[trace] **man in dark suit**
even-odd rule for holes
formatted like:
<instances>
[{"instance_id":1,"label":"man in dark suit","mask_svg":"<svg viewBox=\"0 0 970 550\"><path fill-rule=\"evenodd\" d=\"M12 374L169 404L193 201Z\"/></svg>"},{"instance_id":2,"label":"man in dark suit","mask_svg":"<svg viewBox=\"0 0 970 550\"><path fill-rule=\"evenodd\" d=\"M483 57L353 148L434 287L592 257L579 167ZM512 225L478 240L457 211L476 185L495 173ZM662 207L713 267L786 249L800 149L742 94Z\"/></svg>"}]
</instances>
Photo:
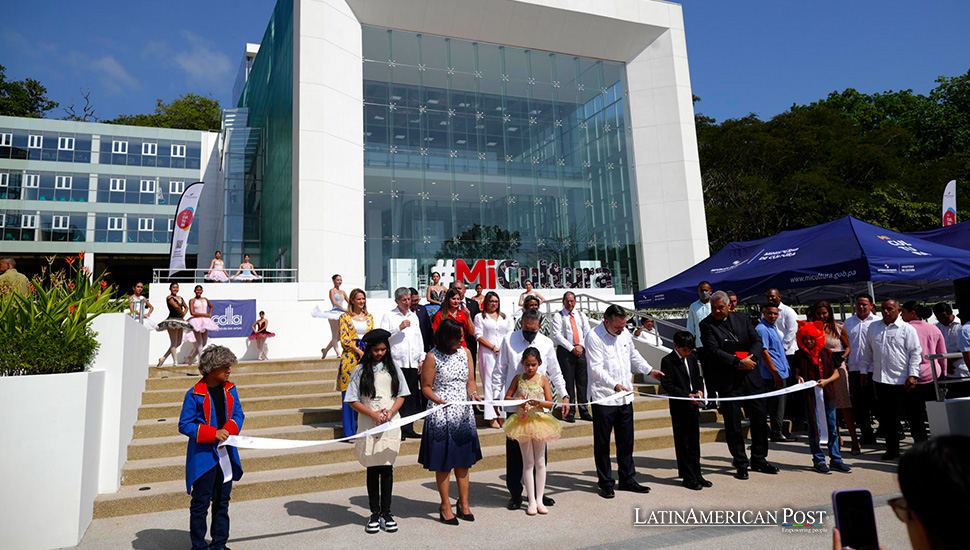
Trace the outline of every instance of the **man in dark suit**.
<instances>
[{"instance_id":1,"label":"man in dark suit","mask_svg":"<svg viewBox=\"0 0 970 550\"><path fill-rule=\"evenodd\" d=\"M702 477L700 469L699 412L698 408L703 397L703 380L696 356L693 352L695 345L694 336L687 331L679 331L673 335L674 351L663 358L661 362L661 370L664 375L660 381L662 387L670 397L690 397L699 399L694 401L668 400L679 476L683 479L683 486L692 490L700 490L705 487L711 487L712 483Z\"/></svg>"},{"instance_id":2,"label":"man in dark suit","mask_svg":"<svg viewBox=\"0 0 970 550\"><path fill-rule=\"evenodd\" d=\"M424 305L419 304L420 296L417 289L413 288L409 288L411 295L411 309L417 315L424 345L425 352L430 351L434 346L434 332L432 328L430 317Z\"/></svg>"},{"instance_id":3,"label":"man in dark suit","mask_svg":"<svg viewBox=\"0 0 970 550\"><path fill-rule=\"evenodd\" d=\"M466 287L462 281L455 281L450 285L459 291L463 299L463 303L466 310L466 314L470 321L474 322L474 316L480 313L480 309L479 305L475 300L465 297ZM477 374L477 357L478 345L477 338L473 335L466 334L465 339L466 346L471 354L475 368Z\"/></svg>"},{"instance_id":4,"label":"man in dark suit","mask_svg":"<svg viewBox=\"0 0 970 550\"><path fill-rule=\"evenodd\" d=\"M764 392L763 379L755 361L761 356L763 344L756 330L743 314L729 311L729 298L725 292L717 291L711 298L711 314L699 323L702 344L701 353L706 375L721 398L760 394ZM778 469L766 461L768 446L768 432L765 399L721 402L721 410L724 417L727 444L733 457L733 464L737 470L735 477L739 479L748 479L748 469L769 474L776 474ZM750 421L751 445L751 458L750 463L745 450L745 439L741 429L742 408Z\"/></svg>"}]
</instances>

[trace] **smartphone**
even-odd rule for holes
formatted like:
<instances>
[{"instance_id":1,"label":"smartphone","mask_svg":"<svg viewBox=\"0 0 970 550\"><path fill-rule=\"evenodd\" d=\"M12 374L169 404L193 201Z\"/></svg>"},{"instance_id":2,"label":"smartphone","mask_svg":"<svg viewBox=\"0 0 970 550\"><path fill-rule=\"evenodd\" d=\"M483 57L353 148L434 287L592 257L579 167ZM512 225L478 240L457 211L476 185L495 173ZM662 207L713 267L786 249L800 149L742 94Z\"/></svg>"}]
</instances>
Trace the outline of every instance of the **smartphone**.
<instances>
[{"instance_id":1,"label":"smartphone","mask_svg":"<svg viewBox=\"0 0 970 550\"><path fill-rule=\"evenodd\" d=\"M843 548L847 547L856 550L879 550L874 509L871 493L867 489L836 490L832 495L836 526L839 530Z\"/></svg>"}]
</instances>

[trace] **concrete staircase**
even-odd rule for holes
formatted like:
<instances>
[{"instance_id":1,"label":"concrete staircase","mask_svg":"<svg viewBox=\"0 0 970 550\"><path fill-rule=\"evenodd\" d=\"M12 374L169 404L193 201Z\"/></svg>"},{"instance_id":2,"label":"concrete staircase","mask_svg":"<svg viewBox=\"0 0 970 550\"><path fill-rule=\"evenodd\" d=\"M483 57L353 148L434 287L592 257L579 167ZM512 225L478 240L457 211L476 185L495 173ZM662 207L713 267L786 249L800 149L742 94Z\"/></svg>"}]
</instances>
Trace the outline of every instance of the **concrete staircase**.
<instances>
[{"instance_id":1,"label":"concrete staircase","mask_svg":"<svg viewBox=\"0 0 970 550\"><path fill-rule=\"evenodd\" d=\"M184 480L186 437L177 432L178 417L185 393L199 378L195 367L152 368L146 386L119 492L99 496L95 503L94 518L101 518L187 508L189 503ZM231 380L235 383L246 414L242 435L303 440L324 440L342 437L340 422L340 393L333 390L337 371L337 360L289 360L285 361L245 362L233 367ZM249 500L318 492L363 485L363 470L355 458L352 443L337 443L325 446L280 451L240 450L245 476L233 488L233 501ZM636 453L674 446L666 400L636 399L635 404ZM592 424L579 420L573 424L564 424L563 438L550 444L550 462L592 457ZM483 457L474 470L505 468L505 437L503 431L491 429L478 416ZM420 441L406 440L395 466L395 481L433 477L416 462ZM701 443L724 439L715 411L702 411ZM658 385L639 385L640 391L656 392Z\"/></svg>"}]
</instances>

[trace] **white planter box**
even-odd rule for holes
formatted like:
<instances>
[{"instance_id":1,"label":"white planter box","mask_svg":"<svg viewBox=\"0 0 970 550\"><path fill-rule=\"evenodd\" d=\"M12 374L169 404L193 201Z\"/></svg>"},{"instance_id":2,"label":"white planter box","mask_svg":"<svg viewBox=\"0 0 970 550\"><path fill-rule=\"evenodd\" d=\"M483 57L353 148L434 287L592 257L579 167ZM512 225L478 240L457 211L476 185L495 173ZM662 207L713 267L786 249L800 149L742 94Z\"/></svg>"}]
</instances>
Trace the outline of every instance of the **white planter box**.
<instances>
[{"instance_id":1,"label":"white planter box","mask_svg":"<svg viewBox=\"0 0 970 550\"><path fill-rule=\"evenodd\" d=\"M93 504L98 492L99 464L105 372L94 372L6 377L0 378L0 502L0 543L5 548L26 550L59 548L77 545L89 524L93 514Z\"/></svg>"}]
</instances>

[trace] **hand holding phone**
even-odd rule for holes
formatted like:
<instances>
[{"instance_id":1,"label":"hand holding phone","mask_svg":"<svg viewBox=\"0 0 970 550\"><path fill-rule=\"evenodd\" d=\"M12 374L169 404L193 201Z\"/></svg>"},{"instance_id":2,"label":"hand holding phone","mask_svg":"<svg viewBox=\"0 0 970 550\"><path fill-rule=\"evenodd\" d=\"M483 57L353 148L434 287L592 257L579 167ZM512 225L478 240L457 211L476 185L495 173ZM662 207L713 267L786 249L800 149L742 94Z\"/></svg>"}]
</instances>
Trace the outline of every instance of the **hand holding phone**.
<instances>
[{"instance_id":1,"label":"hand holding phone","mask_svg":"<svg viewBox=\"0 0 970 550\"><path fill-rule=\"evenodd\" d=\"M880 550L877 534L873 503L871 493L866 489L838 490L832 493L835 520L842 548L849 548L853 550Z\"/></svg>"}]
</instances>

